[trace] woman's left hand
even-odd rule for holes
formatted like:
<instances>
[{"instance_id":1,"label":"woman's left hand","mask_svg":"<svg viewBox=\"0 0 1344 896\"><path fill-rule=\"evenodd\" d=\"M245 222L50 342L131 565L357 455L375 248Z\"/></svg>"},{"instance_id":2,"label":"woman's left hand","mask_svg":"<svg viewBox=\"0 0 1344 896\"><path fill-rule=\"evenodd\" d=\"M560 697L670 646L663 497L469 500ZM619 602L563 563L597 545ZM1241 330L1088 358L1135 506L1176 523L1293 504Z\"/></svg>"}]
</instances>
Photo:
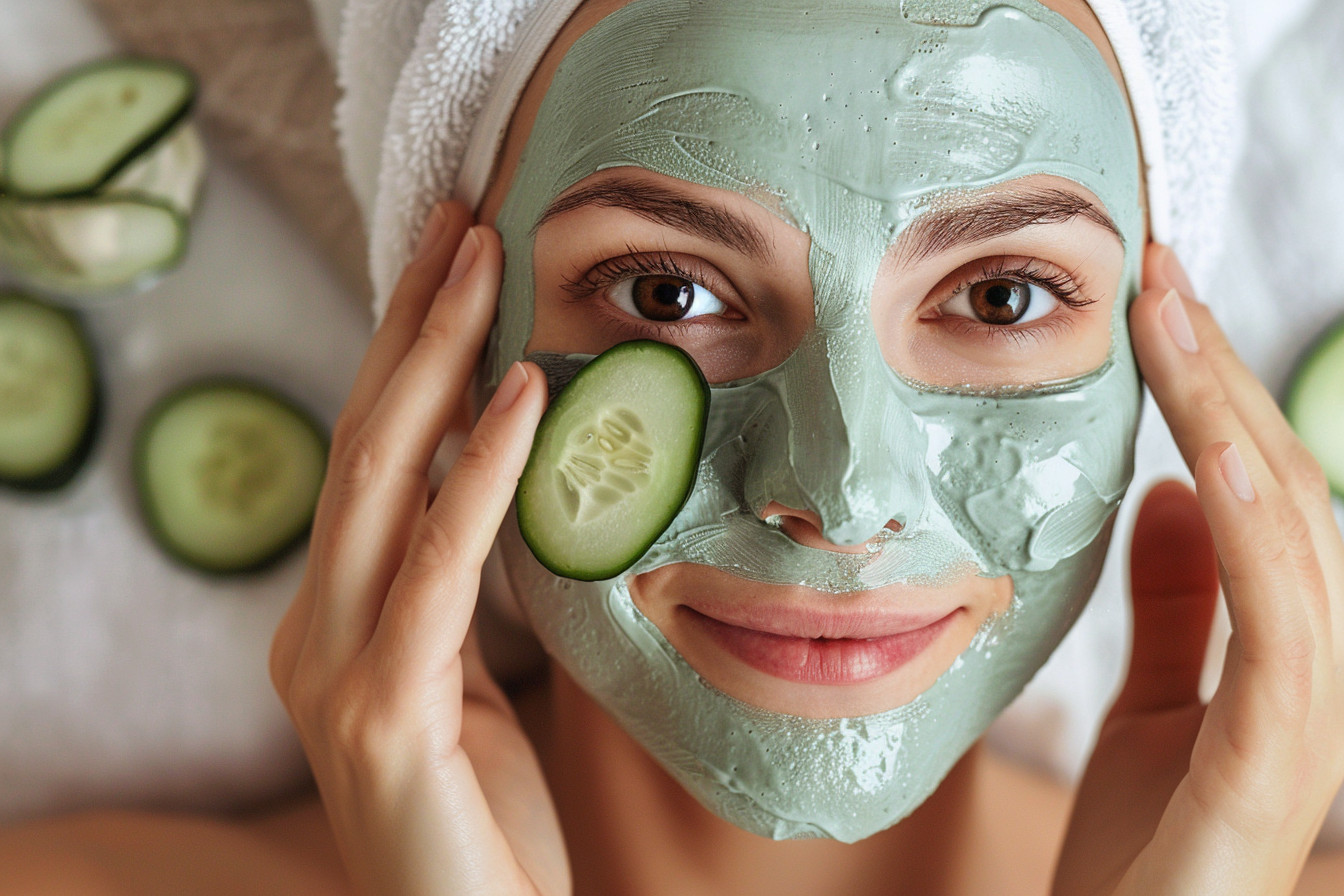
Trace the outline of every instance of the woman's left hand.
<instances>
[{"instance_id":1,"label":"woman's left hand","mask_svg":"<svg viewBox=\"0 0 1344 896\"><path fill-rule=\"evenodd\" d=\"M1344 550L1322 470L1294 435L1271 396L1236 356L1206 307L1196 301L1172 251L1150 245L1145 264L1145 288L1130 312L1132 338L1142 372L1194 476L1198 499L1179 483L1163 483L1151 492L1138 515L1131 560L1135 639L1128 677L1100 732L1099 741L1081 783L1055 882L1055 894L1291 894L1344 774ZM1222 677L1207 707L1197 691L1220 578L1233 625Z\"/></svg>"}]
</instances>

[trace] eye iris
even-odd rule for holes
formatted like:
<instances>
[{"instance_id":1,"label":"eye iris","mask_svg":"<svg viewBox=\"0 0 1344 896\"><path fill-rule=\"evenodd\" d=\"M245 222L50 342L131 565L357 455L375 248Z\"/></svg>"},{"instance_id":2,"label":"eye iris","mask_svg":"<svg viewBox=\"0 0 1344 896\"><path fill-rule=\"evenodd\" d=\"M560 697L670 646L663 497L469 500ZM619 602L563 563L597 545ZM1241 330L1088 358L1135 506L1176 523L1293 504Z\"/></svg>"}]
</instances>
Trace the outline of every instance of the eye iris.
<instances>
[{"instance_id":1,"label":"eye iris","mask_svg":"<svg viewBox=\"0 0 1344 896\"><path fill-rule=\"evenodd\" d=\"M639 313L649 319L659 321L673 321L681 319L690 310L694 296L694 284L684 279L670 276L643 276L635 279L632 284L632 297L634 306Z\"/></svg>"},{"instance_id":2,"label":"eye iris","mask_svg":"<svg viewBox=\"0 0 1344 896\"><path fill-rule=\"evenodd\" d=\"M987 323L996 324L1010 324L1019 320L1026 312L1030 304L1030 293L1028 285L1018 281L1006 279L994 279L975 284L970 289L970 302L972 309L980 319Z\"/></svg>"}]
</instances>

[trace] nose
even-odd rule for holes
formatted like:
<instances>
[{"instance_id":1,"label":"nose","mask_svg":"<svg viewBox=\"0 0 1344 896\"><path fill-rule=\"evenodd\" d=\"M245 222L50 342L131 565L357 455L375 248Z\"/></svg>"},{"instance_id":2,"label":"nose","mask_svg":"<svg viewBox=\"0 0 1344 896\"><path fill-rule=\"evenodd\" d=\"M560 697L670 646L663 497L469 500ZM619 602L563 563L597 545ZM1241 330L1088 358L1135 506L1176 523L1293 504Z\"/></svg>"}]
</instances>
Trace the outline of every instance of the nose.
<instances>
[{"instance_id":1,"label":"nose","mask_svg":"<svg viewBox=\"0 0 1344 896\"><path fill-rule=\"evenodd\" d=\"M899 529L918 517L926 503L929 487L924 467L928 441L913 411L902 401L875 341L845 340L845 334L815 329L771 379L771 401L743 432L747 459L745 495L749 507L759 515L772 501L801 513L789 517L796 532L805 524L833 547L860 547L893 521Z\"/></svg>"},{"instance_id":2,"label":"nose","mask_svg":"<svg viewBox=\"0 0 1344 896\"><path fill-rule=\"evenodd\" d=\"M858 545L838 545L826 539L821 530L822 524L819 515L813 511L787 507L773 500L762 509L761 517L767 520L774 519L782 532L792 540L802 546L848 554L864 554L878 532ZM895 520L889 520L884 528L893 532L899 532L902 526Z\"/></svg>"}]
</instances>

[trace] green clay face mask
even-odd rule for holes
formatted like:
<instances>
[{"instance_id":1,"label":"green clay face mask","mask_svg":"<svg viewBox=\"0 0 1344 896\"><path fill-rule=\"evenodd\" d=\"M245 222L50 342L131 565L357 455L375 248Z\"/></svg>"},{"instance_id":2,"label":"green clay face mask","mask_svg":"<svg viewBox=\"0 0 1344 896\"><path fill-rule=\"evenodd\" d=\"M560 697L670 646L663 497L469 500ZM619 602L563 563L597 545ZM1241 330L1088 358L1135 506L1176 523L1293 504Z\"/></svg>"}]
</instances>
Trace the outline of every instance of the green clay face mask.
<instances>
[{"instance_id":1,"label":"green clay face mask","mask_svg":"<svg viewBox=\"0 0 1344 896\"><path fill-rule=\"evenodd\" d=\"M1031 0L827 0L636 0L597 24L570 49L549 89L497 223L508 258L490 371L494 378L525 352L533 315L533 227L554 198L593 173L626 165L759 200L807 234L816 323L785 362L749 379L714 387L698 488L671 527L633 569L615 580L584 584L554 577L533 560L511 526L502 535L514 590L549 653L698 799L724 818L763 836L861 839L895 823L917 807L1047 658L1082 609L1100 571L1114 511L1129 481L1140 392L1124 314L1136 292L1144 233L1139 198L1137 143L1124 99L1095 46L1065 19ZM946 197L1037 174L1065 177L1098 197L1124 237L1125 257L1108 358L1098 369L1064 383L997 393L922 386L904 378L885 361L873 326L871 295L882 259L907 227ZM938 584L974 568L984 577L1012 576L1010 609L991 618L937 683L907 705L859 718L811 719L753 708L709 686L631 602L630 578L678 561L710 565L755 582L802 585L837 596L893 583ZM830 542L854 545L882 532L865 554L840 554L797 544L759 514L768 502L815 511Z\"/></svg>"}]
</instances>

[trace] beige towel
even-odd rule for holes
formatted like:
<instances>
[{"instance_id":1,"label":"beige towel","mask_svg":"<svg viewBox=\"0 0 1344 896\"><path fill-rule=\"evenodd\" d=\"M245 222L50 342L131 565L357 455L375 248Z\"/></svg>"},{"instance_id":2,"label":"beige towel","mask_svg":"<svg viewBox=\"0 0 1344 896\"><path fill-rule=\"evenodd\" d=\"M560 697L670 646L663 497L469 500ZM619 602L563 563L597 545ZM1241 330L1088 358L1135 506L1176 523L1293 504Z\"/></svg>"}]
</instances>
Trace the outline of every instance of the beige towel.
<instances>
[{"instance_id":1,"label":"beige towel","mask_svg":"<svg viewBox=\"0 0 1344 896\"><path fill-rule=\"evenodd\" d=\"M197 72L202 85L198 114L212 137L212 145L220 148L260 182L316 241L320 249L357 295L368 295L367 245L360 217L345 181L332 122L337 93L333 68L317 35L307 0L87 0L121 44L130 51L176 58Z\"/></svg>"}]
</instances>

